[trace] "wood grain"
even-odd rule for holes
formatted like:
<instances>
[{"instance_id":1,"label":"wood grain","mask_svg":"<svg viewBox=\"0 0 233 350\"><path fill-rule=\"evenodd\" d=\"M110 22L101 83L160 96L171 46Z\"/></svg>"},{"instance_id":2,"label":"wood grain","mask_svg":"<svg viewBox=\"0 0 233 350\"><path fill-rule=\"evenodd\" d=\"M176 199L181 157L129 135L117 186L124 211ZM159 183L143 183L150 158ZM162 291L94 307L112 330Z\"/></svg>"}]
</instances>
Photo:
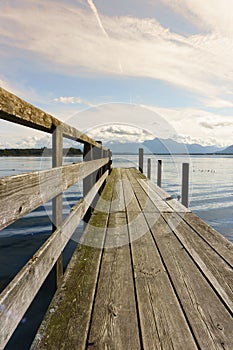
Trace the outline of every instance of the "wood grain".
<instances>
[{"instance_id":1,"label":"wood grain","mask_svg":"<svg viewBox=\"0 0 233 350\"><path fill-rule=\"evenodd\" d=\"M167 270L162 261L154 241L144 214L135 218L133 214L132 208L127 207L127 214L132 254L133 266L138 304L143 345L144 349L185 349L198 349L191 331L187 323L178 299L169 279ZM124 191L126 202L128 201L129 185L124 186ZM130 172L126 170L126 175L131 183L132 178ZM135 236L140 238L135 240ZM149 215L153 215L150 211Z\"/></svg>"},{"instance_id":2,"label":"wood grain","mask_svg":"<svg viewBox=\"0 0 233 350\"><path fill-rule=\"evenodd\" d=\"M126 218L126 213L122 209L122 195L115 197L113 192L114 204L114 212L111 207L111 211L106 236L106 241L105 246L112 248L105 248L104 250L94 308L87 349L117 349L122 350L129 349L140 350L140 344L134 290L130 251L128 244L122 245L122 242L128 242L128 232ZM122 190L121 184L120 171L117 169L115 183L115 194ZM117 208L120 208L121 212L116 212Z\"/></svg>"},{"instance_id":3,"label":"wood grain","mask_svg":"<svg viewBox=\"0 0 233 350\"><path fill-rule=\"evenodd\" d=\"M78 163L32 173L22 174L14 176L5 177L0 179L0 206L1 210L0 223L0 229L2 229L38 207L61 193L65 190L108 162L108 158L101 159L87 162Z\"/></svg>"},{"instance_id":4,"label":"wood grain","mask_svg":"<svg viewBox=\"0 0 233 350\"><path fill-rule=\"evenodd\" d=\"M102 249L104 242L110 207L114 180L114 172L113 175L107 179L107 184L103 192L105 198L104 207L98 201L97 206L98 210L94 211L82 237L81 244L78 245L66 270L61 288L57 291L40 328L31 347L31 350L44 350L51 349L58 350L75 349L84 350L86 345L92 310L102 254ZM95 243L98 238L98 245Z\"/></svg>"},{"instance_id":5,"label":"wood grain","mask_svg":"<svg viewBox=\"0 0 233 350\"><path fill-rule=\"evenodd\" d=\"M218 255L214 249L209 245L185 222L181 219L179 215L175 213L169 214L164 213L162 215L165 219L175 234L201 271L208 280L212 287L218 294L225 303L229 309L232 314L233 312L233 271L231 267Z\"/></svg>"},{"instance_id":6,"label":"wood grain","mask_svg":"<svg viewBox=\"0 0 233 350\"><path fill-rule=\"evenodd\" d=\"M233 324L232 317L219 296L215 292L213 288L197 266L196 261L192 259L188 252L181 243L171 229L167 222L161 217L154 226L153 221L153 217L151 213L144 213L149 224L152 222L151 228L155 241L167 270L171 281L177 294L187 319L200 349L226 349L230 350L233 346ZM166 216L170 216L174 214L167 213Z\"/></svg>"},{"instance_id":7,"label":"wood grain","mask_svg":"<svg viewBox=\"0 0 233 350\"><path fill-rule=\"evenodd\" d=\"M53 133L56 127L60 126L62 129L64 137L74 140L78 142L86 142L96 147L101 148L103 147L100 144L70 125L64 123L47 113L26 102L18 97L0 87L0 118L18 124L22 125L39 130L49 133ZM108 150L104 146L103 149Z\"/></svg>"},{"instance_id":8,"label":"wood grain","mask_svg":"<svg viewBox=\"0 0 233 350\"><path fill-rule=\"evenodd\" d=\"M107 171L99 180L87 195L85 199L80 200L72 209L72 211L68 218L63 222L62 226L55 231L44 244L10 283L0 295L0 303L1 307L0 312L0 349L4 348L4 347L25 313L49 273L84 215L89 206L89 202L92 201L98 190L106 179L108 174Z\"/></svg>"}]
</instances>

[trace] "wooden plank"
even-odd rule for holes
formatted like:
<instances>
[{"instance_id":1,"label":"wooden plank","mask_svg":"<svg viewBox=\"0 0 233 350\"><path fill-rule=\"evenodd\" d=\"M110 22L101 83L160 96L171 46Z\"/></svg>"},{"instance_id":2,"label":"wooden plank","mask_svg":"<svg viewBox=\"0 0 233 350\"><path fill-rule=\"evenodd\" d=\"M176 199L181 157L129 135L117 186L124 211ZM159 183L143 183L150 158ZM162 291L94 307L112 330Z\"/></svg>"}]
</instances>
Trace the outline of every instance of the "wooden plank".
<instances>
[{"instance_id":1,"label":"wooden plank","mask_svg":"<svg viewBox=\"0 0 233 350\"><path fill-rule=\"evenodd\" d=\"M0 303L1 307L0 312L0 324L2 325L0 329L0 349L4 348L9 339L29 306L49 273L57 260L61 252L64 248L83 217L86 211L98 190L108 176L108 171L99 180L87 195L85 199L81 200L72 208L72 212L59 229L56 230L23 268L0 295Z\"/></svg>"},{"instance_id":2,"label":"wooden plank","mask_svg":"<svg viewBox=\"0 0 233 350\"><path fill-rule=\"evenodd\" d=\"M60 194L72 185L81 180L86 176L90 174L94 171L108 162L108 158L97 160L69 165L64 166L42 171L6 177L0 179L0 206L1 210L0 221L0 229L2 229L49 200Z\"/></svg>"},{"instance_id":3,"label":"wooden plank","mask_svg":"<svg viewBox=\"0 0 233 350\"><path fill-rule=\"evenodd\" d=\"M206 241L232 268L233 266L233 244L226 239L219 233L212 228L199 218L199 217L192 213L186 213L183 219Z\"/></svg>"},{"instance_id":4,"label":"wooden plank","mask_svg":"<svg viewBox=\"0 0 233 350\"><path fill-rule=\"evenodd\" d=\"M156 210L156 211L163 212L173 212L174 210L172 207L167 204L167 202L162 200L160 196L156 193L147 181L144 181L140 179L139 182L146 194L151 200L155 206Z\"/></svg>"},{"instance_id":5,"label":"wooden plank","mask_svg":"<svg viewBox=\"0 0 233 350\"><path fill-rule=\"evenodd\" d=\"M86 142L96 147L102 148L102 146L92 139L75 128L69 125L64 123L47 113L37 108L7 91L0 87L0 118L14 123L22 125L39 130L49 133L53 133L56 127L59 126L63 129L63 136L78 142ZM104 146L103 148L107 150Z\"/></svg>"},{"instance_id":6,"label":"wooden plank","mask_svg":"<svg viewBox=\"0 0 233 350\"><path fill-rule=\"evenodd\" d=\"M138 180L138 182L142 185L146 183L150 186L152 190L160 196L162 200L168 204L173 210L181 213L184 212L184 213L188 212L192 211L184 206L174 198L173 198L170 196L162 189L153 183L151 180L147 179L148 180L140 179L137 172Z\"/></svg>"},{"instance_id":7,"label":"wooden plank","mask_svg":"<svg viewBox=\"0 0 233 350\"><path fill-rule=\"evenodd\" d=\"M95 210L86 228L79 245L76 249L68 266L64 276L64 280L60 288L56 293L54 298L49 308L32 345L31 350L56 349L77 349L82 350L86 349L87 338L91 316L98 276L102 253L101 247L103 246L110 207L113 185L115 176L113 171L112 176L107 178L107 182L103 192L105 199L104 209L101 203L97 202L98 211ZM108 208L105 204L108 203Z\"/></svg>"},{"instance_id":8,"label":"wooden plank","mask_svg":"<svg viewBox=\"0 0 233 350\"><path fill-rule=\"evenodd\" d=\"M233 271L231 267L217 254L215 250L200 237L187 223L183 221L181 217L175 213L169 214L163 214L163 216L173 231L184 247L193 259L209 282L233 314Z\"/></svg>"},{"instance_id":9,"label":"wooden plank","mask_svg":"<svg viewBox=\"0 0 233 350\"><path fill-rule=\"evenodd\" d=\"M114 212L111 211L106 237L105 246L112 248L105 248L104 251L94 308L87 348L91 349L95 348L100 349L141 349L140 344L135 300L133 280L129 245L120 245L128 240L128 232L125 212L115 212L117 207L122 208L121 196L115 197ZM121 182L120 179L119 169L116 172L118 178L116 184ZM117 185L115 193L119 189Z\"/></svg>"},{"instance_id":10,"label":"wooden plank","mask_svg":"<svg viewBox=\"0 0 233 350\"><path fill-rule=\"evenodd\" d=\"M153 239L145 217L143 213L135 219L133 215L134 211L129 210L127 205L127 215L131 246L133 263L133 267L139 312L143 347L145 349L175 349L179 350L184 349L197 349L192 333L187 323L181 307L171 284L165 267L161 259L158 251ZM129 189L130 185L124 186L125 182L123 182L126 203L128 201ZM122 176L127 176L127 172Z\"/></svg>"},{"instance_id":11,"label":"wooden plank","mask_svg":"<svg viewBox=\"0 0 233 350\"><path fill-rule=\"evenodd\" d=\"M53 168L62 166L63 160L63 138L62 129L59 125L53 133L52 138L52 148L53 152L52 157L52 164ZM62 193L59 193L52 201L52 215L53 233L57 228L61 226L63 213ZM63 259L62 252L61 254L56 262L55 268L55 272L56 286L58 287L61 282L61 281L63 274Z\"/></svg>"},{"instance_id":12,"label":"wooden plank","mask_svg":"<svg viewBox=\"0 0 233 350\"><path fill-rule=\"evenodd\" d=\"M139 183L137 177L138 172L133 168L131 168L127 170L129 172L128 177L129 175L129 179L133 186L133 189L139 203L141 210L144 211L153 212L158 211L151 199L149 198L147 194Z\"/></svg>"},{"instance_id":13,"label":"wooden plank","mask_svg":"<svg viewBox=\"0 0 233 350\"><path fill-rule=\"evenodd\" d=\"M215 350L224 349L232 349L233 345L233 325L231 315L221 300L195 263L181 243L171 230L169 226L161 216L154 226L152 213L145 213L146 218L153 234L155 241L167 270L170 278L181 304L189 324L200 349L211 349ZM172 216L173 214L166 213L166 216Z\"/></svg>"},{"instance_id":14,"label":"wooden plank","mask_svg":"<svg viewBox=\"0 0 233 350\"><path fill-rule=\"evenodd\" d=\"M122 183L121 179L120 170L121 169L117 168L115 170L115 182L113 190L113 196L111 206L111 213L125 211L125 205L122 188Z\"/></svg>"}]
</instances>

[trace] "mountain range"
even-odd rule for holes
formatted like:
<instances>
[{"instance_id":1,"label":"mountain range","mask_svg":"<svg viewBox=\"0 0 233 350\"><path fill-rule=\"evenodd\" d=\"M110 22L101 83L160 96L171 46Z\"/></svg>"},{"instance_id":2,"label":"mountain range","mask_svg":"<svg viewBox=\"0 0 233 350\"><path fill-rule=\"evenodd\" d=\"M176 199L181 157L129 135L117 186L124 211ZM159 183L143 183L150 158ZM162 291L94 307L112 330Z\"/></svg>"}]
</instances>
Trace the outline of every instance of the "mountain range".
<instances>
[{"instance_id":1,"label":"mountain range","mask_svg":"<svg viewBox=\"0 0 233 350\"><path fill-rule=\"evenodd\" d=\"M199 144L187 144L181 143L171 139L162 139L156 138L152 140L147 140L142 143L138 142L139 143L121 143L116 141L112 141L105 143L105 147L106 146L111 149L113 153L130 153L137 154L139 148L143 148L145 153L164 154L201 154L214 153L218 154L218 153L222 154L224 153L229 154L233 154L233 145L226 148L224 147L219 147L214 145L210 146L203 146Z\"/></svg>"}]
</instances>

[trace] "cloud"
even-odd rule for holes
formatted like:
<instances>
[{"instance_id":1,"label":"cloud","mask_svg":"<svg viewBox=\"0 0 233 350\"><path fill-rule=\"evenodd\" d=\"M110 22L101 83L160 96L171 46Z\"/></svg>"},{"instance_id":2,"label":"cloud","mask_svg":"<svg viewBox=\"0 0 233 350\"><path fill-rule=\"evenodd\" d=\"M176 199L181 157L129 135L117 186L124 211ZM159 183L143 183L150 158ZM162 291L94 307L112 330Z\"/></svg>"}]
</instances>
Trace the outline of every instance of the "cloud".
<instances>
[{"instance_id":1,"label":"cloud","mask_svg":"<svg viewBox=\"0 0 233 350\"><path fill-rule=\"evenodd\" d=\"M100 21L100 15L93 2L89 0L89 7L80 7L49 0L33 2L23 0L19 3L14 1L7 6L5 2L0 3L0 18L2 24L0 28L1 39L0 43L8 47L13 47L17 50L24 50L25 55L37 55L38 59L46 65L50 64L50 69L58 70L67 74L78 75L82 73L89 74L101 74L115 76L119 75L157 79L182 88L200 93L206 96L218 96L232 90L233 76L233 52L232 39L228 32L219 31L185 37L172 32L161 25L156 20L147 18L142 19L124 16L117 17L102 15ZM204 11L198 0L198 7L194 6L194 0L190 0L197 12L201 11L199 18L206 17L201 15ZM175 2L179 5L185 4L185 8L189 8L188 1L182 0ZM224 46L224 58L222 51ZM102 34L107 32L107 36Z\"/></svg>"},{"instance_id":2,"label":"cloud","mask_svg":"<svg viewBox=\"0 0 233 350\"><path fill-rule=\"evenodd\" d=\"M216 98L211 98L213 99L209 99L203 100L203 102L204 106L214 108L232 108L233 106L233 102L224 99Z\"/></svg>"},{"instance_id":3,"label":"cloud","mask_svg":"<svg viewBox=\"0 0 233 350\"><path fill-rule=\"evenodd\" d=\"M63 96L55 98L52 100L55 102L59 102L65 104L80 104L92 107L96 106L94 104L79 97L71 97L73 96L67 97L61 97Z\"/></svg>"},{"instance_id":4,"label":"cloud","mask_svg":"<svg viewBox=\"0 0 233 350\"><path fill-rule=\"evenodd\" d=\"M206 128L211 129L220 128L229 127L233 127L233 122L226 122L228 121L222 122L216 122L214 123L210 121L202 121L204 122L200 122L200 125Z\"/></svg>"},{"instance_id":5,"label":"cloud","mask_svg":"<svg viewBox=\"0 0 233 350\"><path fill-rule=\"evenodd\" d=\"M215 144L219 146L228 146L232 144L233 132L233 114L228 116L219 113L209 112L201 109L193 108L176 108L176 109L156 107L152 106L145 106L145 108L148 108L156 113L166 120L177 132L171 137L178 140L184 140L189 138L193 141L197 140L201 144L204 146L207 146Z\"/></svg>"},{"instance_id":6,"label":"cloud","mask_svg":"<svg viewBox=\"0 0 233 350\"><path fill-rule=\"evenodd\" d=\"M163 2L167 4L173 8L177 12L185 17L190 21L201 28L204 28L213 32L218 32L225 36L233 35L233 22L232 20L233 4L232 0L204 0L163 0Z\"/></svg>"},{"instance_id":7,"label":"cloud","mask_svg":"<svg viewBox=\"0 0 233 350\"><path fill-rule=\"evenodd\" d=\"M89 136L90 136L95 139L100 139L104 142L106 142L117 141L121 143L132 142L142 142L145 140L153 139L153 135L148 131L138 127L130 125L122 124L109 124L111 125L97 126L98 127L92 129L88 131Z\"/></svg>"},{"instance_id":8,"label":"cloud","mask_svg":"<svg viewBox=\"0 0 233 350\"><path fill-rule=\"evenodd\" d=\"M213 129L214 129L214 126L209 122L208 122L202 121L204 122L200 122L200 125L204 127L204 128Z\"/></svg>"}]
</instances>

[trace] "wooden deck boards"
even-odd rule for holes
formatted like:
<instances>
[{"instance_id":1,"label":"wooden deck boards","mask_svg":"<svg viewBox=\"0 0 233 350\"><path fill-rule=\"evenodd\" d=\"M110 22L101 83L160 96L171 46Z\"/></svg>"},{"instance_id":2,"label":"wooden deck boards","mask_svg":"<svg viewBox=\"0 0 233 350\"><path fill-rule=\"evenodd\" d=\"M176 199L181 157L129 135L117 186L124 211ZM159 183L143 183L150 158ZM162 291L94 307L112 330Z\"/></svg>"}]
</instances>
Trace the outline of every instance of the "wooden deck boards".
<instances>
[{"instance_id":1,"label":"wooden deck boards","mask_svg":"<svg viewBox=\"0 0 233 350\"><path fill-rule=\"evenodd\" d=\"M32 349L125 349L129 350L174 349L180 350L209 349L233 350L233 333L232 304L233 300L232 245L220 235L178 202L134 169L114 169L106 184L105 188L82 238L82 242L76 250L65 275L63 284L56 294L33 344Z\"/></svg>"}]
</instances>

